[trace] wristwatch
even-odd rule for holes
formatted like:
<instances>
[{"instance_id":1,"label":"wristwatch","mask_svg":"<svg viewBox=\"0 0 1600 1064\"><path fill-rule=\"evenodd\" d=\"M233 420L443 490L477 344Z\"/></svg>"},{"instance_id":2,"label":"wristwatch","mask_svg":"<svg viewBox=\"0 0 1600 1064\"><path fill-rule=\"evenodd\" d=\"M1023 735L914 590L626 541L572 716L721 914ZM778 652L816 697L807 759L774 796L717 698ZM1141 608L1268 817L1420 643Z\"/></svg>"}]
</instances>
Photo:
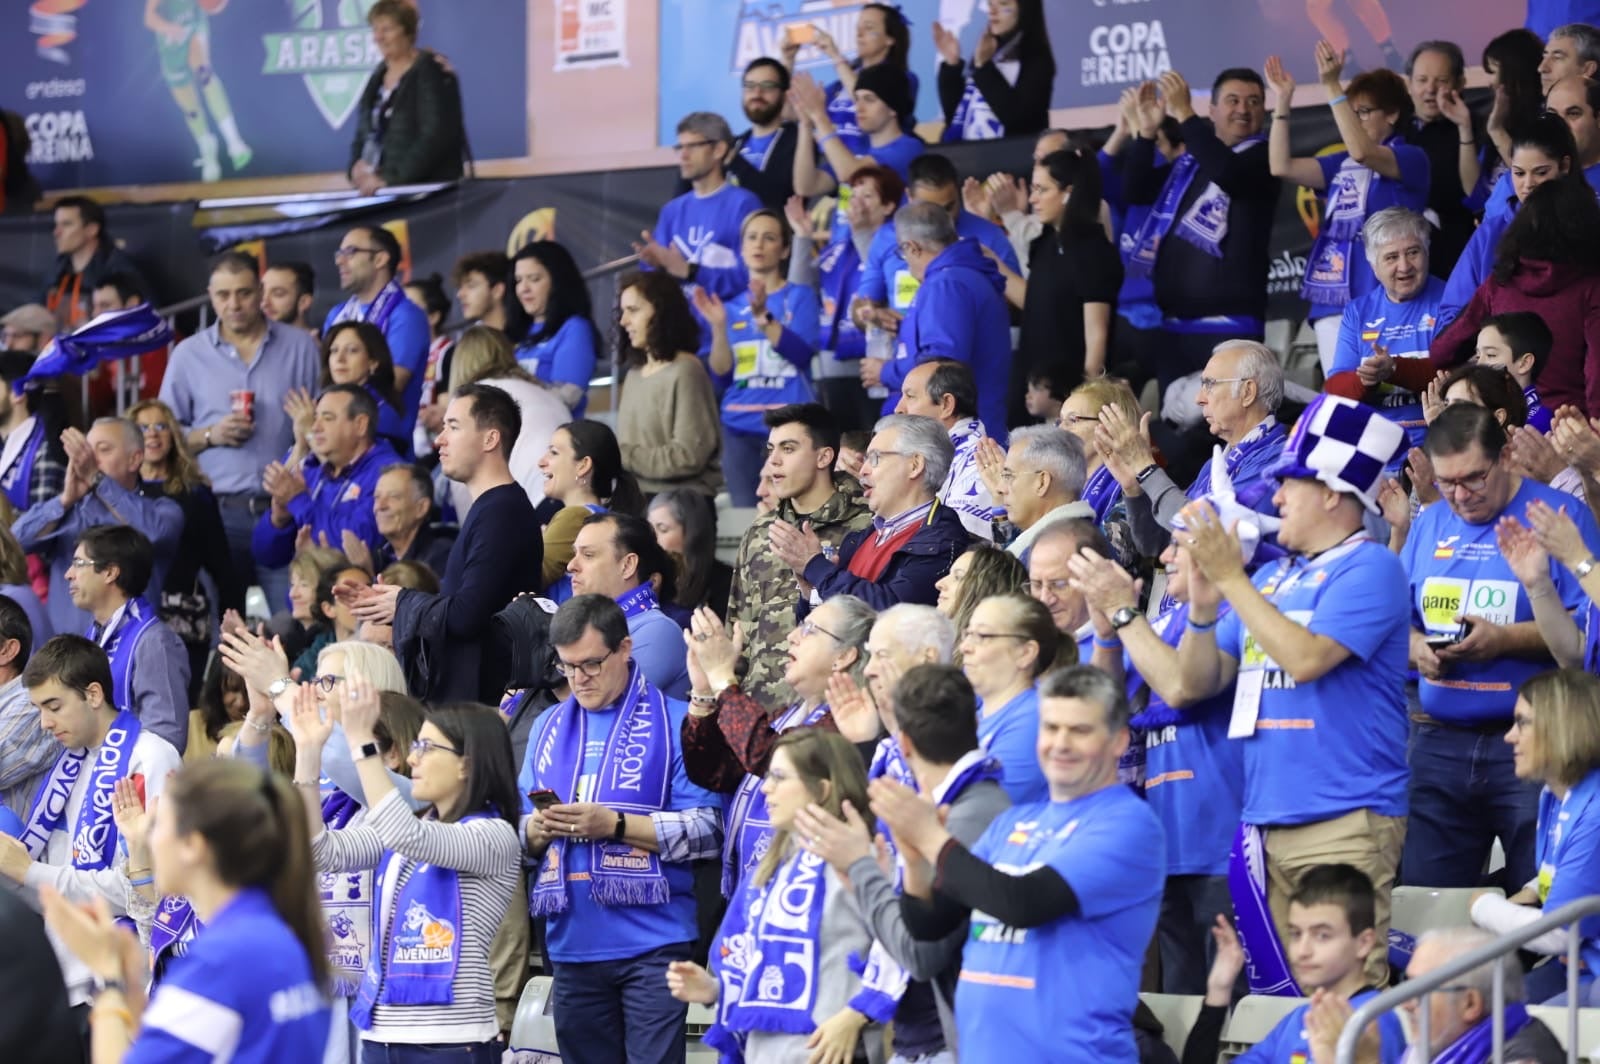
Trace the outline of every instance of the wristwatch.
<instances>
[{"instance_id":1,"label":"wristwatch","mask_svg":"<svg viewBox=\"0 0 1600 1064\"><path fill-rule=\"evenodd\" d=\"M293 687L295 683L294 679L288 676L284 676L271 684L267 690L268 698L275 701L280 696Z\"/></svg>"},{"instance_id":2,"label":"wristwatch","mask_svg":"<svg viewBox=\"0 0 1600 1064\"><path fill-rule=\"evenodd\" d=\"M1593 555L1573 568L1574 575L1580 580L1585 578L1600 564L1600 560Z\"/></svg>"},{"instance_id":3,"label":"wristwatch","mask_svg":"<svg viewBox=\"0 0 1600 1064\"><path fill-rule=\"evenodd\" d=\"M626 831L626 814L622 812L617 812L617 822L612 835L613 840L622 840Z\"/></svg>"},{"instance_id":4,"label":"wristwatch","mask_svg":"<svg viewBox=\"0 0 1600 1064\"><path fill-rule=\"evenodd\" d=\"M1123 607L1118 609L1111 615L1110 622L1113 630L1119 631L1127 626L1139 617L1138 611L1130 607Z\"/></svg>"},{"instance_id":5,"label":"wristwatch","mask_svg":"<svg viewBox=\"0 0 1600 1064\"><path fill-rule=\"evenodd\" d=\"M380 745L375 741L370 741L355 746L352 751L352 761L360 761L378 756L380 752Z\"/></svg>"},{"instance_id":6,"label":"wristwatch","mask_svg":"<svg viewBox=\"0 0 1600 1064\"><path fill-rule=\"evenodd\" d=\"M97 998L106 991L113 991L126 995L126 985L121 977L103 978L98 975L94 975L91 981L92 997Z\"/></svg>"}]
</instances>

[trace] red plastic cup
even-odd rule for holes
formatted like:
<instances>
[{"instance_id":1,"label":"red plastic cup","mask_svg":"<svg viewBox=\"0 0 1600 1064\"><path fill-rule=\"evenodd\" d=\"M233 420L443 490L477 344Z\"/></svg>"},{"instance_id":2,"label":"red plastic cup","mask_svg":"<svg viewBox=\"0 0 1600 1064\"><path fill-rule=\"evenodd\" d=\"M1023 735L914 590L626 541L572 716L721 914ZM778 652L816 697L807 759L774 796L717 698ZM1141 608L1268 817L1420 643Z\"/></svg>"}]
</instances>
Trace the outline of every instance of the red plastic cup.
<instances>
[{"instance_id":1,"label":"red plastic cup","mask_svg":"<svg viewBox=\"0 0 1600 1064\"><path fill-rule=\"evenodd\" d=\"M230 393L232 413L241 414L249 420L253 420L254 392L250 390L235 390Z\"/></svg>"}]
</instances>

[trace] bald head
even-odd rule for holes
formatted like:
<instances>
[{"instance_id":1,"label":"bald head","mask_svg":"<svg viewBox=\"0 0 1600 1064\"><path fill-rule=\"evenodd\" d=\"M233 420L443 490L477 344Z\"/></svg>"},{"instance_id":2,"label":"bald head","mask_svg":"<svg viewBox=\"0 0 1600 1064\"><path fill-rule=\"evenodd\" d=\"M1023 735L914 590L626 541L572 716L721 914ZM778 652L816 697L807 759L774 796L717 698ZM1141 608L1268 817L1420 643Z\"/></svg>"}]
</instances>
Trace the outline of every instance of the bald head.
<instances>
[{"instance_id":1,"label":"bald head","mask_svg":"<svg viewBox=\"0 0 1600 1064\"><path fill-rule=\"evenodd\" d=\"M87 435L87 441L94 453L97 466L101 474L130 490L136 487L143 456L143 433L133 422L123 418L107 417L96 420Z\"/></svg>"}]
</instances>

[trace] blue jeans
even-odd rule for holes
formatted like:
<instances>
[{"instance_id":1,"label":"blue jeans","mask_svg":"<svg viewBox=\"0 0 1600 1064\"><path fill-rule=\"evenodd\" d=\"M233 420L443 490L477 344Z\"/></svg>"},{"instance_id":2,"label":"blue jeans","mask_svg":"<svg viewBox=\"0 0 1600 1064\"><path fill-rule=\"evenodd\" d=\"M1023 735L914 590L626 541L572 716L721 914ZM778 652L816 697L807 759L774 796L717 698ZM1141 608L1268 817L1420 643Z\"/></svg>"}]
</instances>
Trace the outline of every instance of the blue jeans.
<instances>
[{"instance_id":1,"label":"blue jeans","mask_svg":"<svg viewBox=\"0 0 1600 1064\"><path fill-rule=\"evenodd\" d=\"M1157 931L1161 968L1162 992L1169 994L1195 995L1205 993L1210 966L1215 954L1215 943L1211 930L1219 913L1227 914L1232 921L1232 903L1226 875L1174 875L1168 877L1163 893Z\"/></svg>"},{"instance_id":2,"label":"blue jeans","mask_svg":"<svg viewBox=\"0 0 1600 1064\"><path fill-rule=\"evenodd\" d=\"M724 425L722 429L722 470L734 507L753 507L757 504L756 491L761 469L765 462L767 437L735 431Z\"/></svg>"},{"instance_id":3,"label":"blue jeans","mask_svg":"<svg viewBox=\"0 0 1600 1064\"><path fill-rule=\"evenodd\" d=\"M218 505L235 573L248 585L259 584L266 598L269 615L287 607L289 577L287 566L273 569L256 566L251 544L253 531L260 517L269 507L264 497L240 493L218 496Z\"/></svg>"},{"instance_id":4,"label":"blue jeans","mask_svg":"<svg viewBox=\"0 0 1600 1064\"><path fill-rule=\"evenodd\" d=\"M667 989L665 975L669 963L691 958L691 944L686 942L664 946L638 956L616 960L578 963L554 961L553 1018L562 1064L684 1064L686 1057L686 1005L673 999Z\"/></svg>"},{"instance_id":5,"label":"blue jeans","mask_svg":"<svg viewBox=\"0 0 1600 1064\"><path fill-rule=\"evenodd\" d=\"M1402 885L1450 888L1479 886L1494 839L1498 837L1506 855L1505 884L1508 895L1532 879L1536 871L1535 850L1539 785L1516 779L1511 752L1498 725L1477 730L1414 721L1408 750L1410 815L1398 877Z\"/></svg>"},{"instance_id":6,"label":"blue jeans","mask_svg":"<svg viewBox=\"0 0 1600 1064\"><path fill-rule=\"evenodd\" d=\"M464 1064L498 1064L504 1052L504 1046L494 1041L472 1044L418 1045L364 1041L361 1050L361 1064Z\"/></svg>"}]
</instances>

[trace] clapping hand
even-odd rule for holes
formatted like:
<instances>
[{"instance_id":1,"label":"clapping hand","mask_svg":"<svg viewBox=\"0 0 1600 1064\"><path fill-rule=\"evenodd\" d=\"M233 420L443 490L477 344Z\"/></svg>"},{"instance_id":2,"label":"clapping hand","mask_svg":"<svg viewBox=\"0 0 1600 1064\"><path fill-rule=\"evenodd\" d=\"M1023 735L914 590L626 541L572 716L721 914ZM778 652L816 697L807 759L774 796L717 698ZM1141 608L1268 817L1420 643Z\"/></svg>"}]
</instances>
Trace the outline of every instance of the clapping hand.
<instances>
[{"instance_id":1,"label":"clapping hand","mask_svg":"<svg viewBox=\"0 0 1600 1064\"><path fill-rule=\"evenodd\" d=\"M977 69L988 64L993 58L998 48L998 39L991 31L986 28L976 44L973 59L973 66Z\"/></svg>"},{"instance_id":2,"label":"clapping hand","mask_svg":"<svg viewBox=\"0 0 1600 1064\"><path fill-rule=\"evenodd\" d=\"M1267 58L1264 69L1265 80L1276 96L1276 109L1283 112L1291 107L1296 87L1295 80L1277 55L1272 55Z\"/></svg>"},{"instance_id":3,"label":"clapping hand","mask_svg":"<svg viewBox=\"0 0 1600 1064\"><path fill-rule=\"evenodd\" d=\"M148 832L154 819L157 797L151 797L147 808L137 781L129 776L115 781L112 799L113 817L120 837L128 848L130 866L149 867Z\"/></svg>"},{"instance_id":4,"label":"clapping hand","mask_svg":"<svg viewBox=\"0 0 1600 1064\"><path fill-rule=\"evenodd\" d=\"M1140 136L1147 140L1153 140L1162 122L1166 116L1166 111L1162 104L1156 83L1152 81L1145 81L1137 87L1137 119L1136 128Z\"/></svg>"},{"instance_id":5,"label":"clapping hand","mask_svg":"<svg viewBox=\"0 0 1600 1064\"><path fill-rule=\"evenodd\" d=\"M90 903L80 905L68 900L53 887L44 885L40 892L45 921L57 939L96 976L104 980L120 980L124 983L123 995L131 1014L137 1016L143 1012L145 983L148 976L146 954L132 932L117 925L106 898L97 895Z\"/></svg>"},{"instance_id":6,"label":"clapping hand","mask_svg":"<svg viewBox=\"0 0 1600 1064\"><path fill-rule=\"evenodd\" d=\"M1420 447L1412 447L1407 454L1406 469L1419 502L1424 506L1437 502L1441 497L1435 482L1435 476L1431 461L1426 452Z\"/></svg>"},{"instance_id":7,"label":"clapping hand","mask_svg":"<svg viewBox=\"0 0 1600 1064\"><path fill-rule=\"evenodd\" d=\"M374 556L369 546L349 528L341 531L341 546L350 564L365 570L369 574L376 575Z\"/></svg>"},{"instance_id":8,"label":"clapping hand","mask_svg":"<svg viewBox=\"0 0 1600 1064\"><path fill-rule=\"evenodd\" d=\"M348 605L357 620L369 623L383 625L393 625L398 597L403 589L397 585L390 585L380 583L369 586L349 584L335 586L334 593L337 599Z\"/></svg>"},{"instance_id":9,"label":"clapping hand","mask_svg":"<svg viewBox=\"0 0 1600 1064\"><path fill-rule=\"evenodd\" d=\"M692 301L696 310L714 330L722 330L727 324L727 311L725 305L719 296L698 285L692 289Z\"/></svg>"},{"instance_id":10,"label":"clapping hand","mask_svg":"<svg viewBox=\"0 0 1600 1064\"><path fill-rule=\"evenodd\" d=\"M1314 51L1319 80L1332 91L1337 93L1340 87L1340 79L1345 61L1331 43L1325 40L1318 40Z\"/></svg>"},{"instance_id":11,"label":"clapping hand","mask_svg":"<svg viewBox=\"0 0 1600 1064\"><path fill-rule=\"evenodd\" d=\"M711 690L734 681L736 664L742 652L743 636L742 628L736 625L731 638L726 626L712 609L702 606L691 615L690 629L685 635L691 680L700 690Z\"/></svg>"},{"instance_id":12,"label":"clapping hand","mask_svg":"<svg viewBox=\"0 0 1600 1064\"><path fill-rule=\"evenodd\" d=\"M800 73L793 77L788 97L797 114L810 124L815 125L819 119L826 116L827 101L825 92L810 74ZM821 33L817 44L821 47Z\"/></svg>"},{"instance_id":13,"label":"clapping hand","mask_svg":"<svg viewBox=\"0 0 1600 1064\"><path fill-rule=\"evenodd\" d=\"M1403 533L1409 530L1411 519L1411 501L1409 495L1396 478L1386 477L1380 485L1377 499L1383 518L1394 529Z\"/></svg>"},{"instance_id":14,"label":"clapping hand","mask_svg":"<svg viewBox=\"0 0 1600 1064\"><path fill-rule=\"evenodd\" d=\"M942 62L951 65L961 65L960 43L958 36L942 25L939 21L935 20L932 25L933 42Z\"/></svg>"},{"instance_id":15,"label":"clapping hand","mask_svg":"<svg viewBox=\"0 0 1600 1064\"><path fill-rule=\"evenodd\" d=\"M962 182L962 191L963 205L968 212L978 217L992 220L996 217L992 212L989 192L985 184L974 177L969 176Z\"/></svg>"},{"instance_id":16,"label":"clapping hand","mask_svg":"<svg viewBox=\"0 0 1600 1064\"><path fill-rule=\"evenodd\" d=\"M689 271L688 261L682 252L673 244L664 245L658 242L650 231L645 230L640 233L640 241L632 243L633 249L643 263L652 268L661 270L680 280L687 278Z\"/></svg>"},{"instance_id":17,"label":"clapping hand","mask_svg":"<svg viewBox=\"0 0 1600 1064\"><path fill-rule=\"evenodd\" d=\"M347 666L343 695L340 701L340 717L348 740L353 747L374 741L376 729L381 715L380 693L370 679L357 668Z\"/></svg>"},{"instance_id":18,"label":"clapping hand","mask_svg":"<svg viewBox=\"0 0 1600 1064\"><path fill-rule=\"evenodd\" d=\"M1589 558L1590 553L1576 525L1564 507L1556 510L1541 500L1535 500L1527 507L1526 514L1529 523L1540 544L1548 554L1570 570Z\"/></svg>"},{"instance_id":19,"label":"clapping hand","mask_svg":"<svg viewBox=\"0 0 1600 1064\"><path fill-rule=\"evenodd\" d=\"M264 697L273 683L289 675L289 662L280 640L275 636L269 643L247 628L241 627L235 630L224 632L219 643L219 653L224 665L245 679L248 688Z\"/></svg>"},{"instance_id":20,"label":"clapping hand","mask_svg":"<svg viewBox=\"0 0 1600 1064\"><path fill-rule=\"evenodd\" d=\"M1159 85L1167 114L1180 122L1185 121L1194 114L1192 103L1192 93L1186 80L1177 70L1169 70L1160 75Z\"/></svg>"},{"instance_id":21,"label":"clapping hand","mask_svg":"<svg viewBox=\"0 0 1600 1064\"><path fill-rule=\"evenodd\" d=\"M1186 530L1175 534L1182 546L1188 550L1191 560L1212 584L1219 584L1244 572L1241 544L1234 530L1224 526L1221 518L1209 502L1202 500L1186 505L1180 512Z\"/></svg>"},{"instance_id":22,"label":"clapping hand","mask_svg":"<svg viewBox=\"0 0 1600 1064\"><path fill-rule=\"evenodd\" d=\"M275 507L286 507L291 500L306 492L307 486L303 474L297 469L293 469L280 462L273 462L268 464L263 474L263 490L272 497L272 502Z\"/></svg>"},{"instance_id":23,"label":"clapping hand","mask_svg":"<svg viewBox=\"0 0 1600 1064\"><path fill-rule=\"evenodd\" d=\"M939 809L929 800L899 781L884 776L871 781L868 790L872 812L888 826L896 846L904 853L909 852L930 861L936 858L940 849L949 836L942 823Z\"/></svg>"},{"instance_id":24,"label":"clapping hand","mask_svg":"<svg viewBox=\"0 0 1600 1064\"><path fill-rule=\"evenodd\" d=\"M1028 199L1027 181L1006 173L994 173L986 180L985 185L988 195L990 208L996 216L1002 217L1006 214L1023 211Z\"/></svg>"},{"instance_id":25,"label":"clapping hand","mask_svg":"<svg viewBox=\"0 0 1600 1064\"><path fill-rule=\"evenodd\" d=\"M1496 526L1497 543L1502 555L1518 580L1530 591L1549 583L1549 556L1539 542L1535 533L1511 515L1501 516Z\"/></svg>"},{"instance_id":26,"label":"clapping hand","mask_svg":"<svg viewBox=\"0 0 1600 1064\"><path fill-rule=\"evenodd\" d=\"M1372 354L1362 361L1357 369L1358 376L1364 386L1371 388L1388 380L1393 375L1395 364L1394 359L1389 354L1386 346L1381 344L1373 344Z\"/></svg>"},{"instance_id":27,"label":"clapping hand","mask_svg":"<svg viewBox=\"0 0 1600 1064\"><path fill-rule=\"evenodd\" d=\"M882 731L879 714L869 694L859 686L848 672L831 673L828 682L829 710L839 734L854 743L864 743L876 740Z\"/></svg>"},{"instance_id":28,"label":"clapping hand","mask_svg":"<svg viewBox=\"0 0 1600 1064\"><path fill-rule=\"evenodd\" d=\"M1568 464L1593 477L1600 472L1600 438L1591 422L1578 411L1569 416L1562 416L1568 408L1564 408L1555 415L1552 427L1552 439L1555 449Z\"/></svg>"},{"instance_id":29,"label":"clapping hand","mask_svg":"<svg viewBox=\"0 0 1600 1064\"><path fill-rule=\"evenodd\" d=\"M314 762L317 769L316 775L320 775L321 752L332 733L336 723L333 701L327 704L326 712L318 697L316 685L310 683L299 683L294 690L293 701L287 720L287 727L296 744L297 759L310 763Z\"/></svg>"},{"instance_id":30,"label":"clapping hand","mask_svg":"<svg viewBox=\"0 0 1600 1064\"><path fill-rule=\"evenodd\" d=\"M769 543L775 555L796 573L802 575L811 560L824 554L822 543L814 531L810 521L802 521L799 527L780 519L773 522L769 527Z\"/></svg>"},{"instance_id":31,"label":"clapping hand","mask_svg":"<svg viewBox=\"0 0 1600 1064\"><path fill-rule=\"evenodd\" d=\"M1426 423L1431 424L1443 411L1447 405L1443 392L1444 375L1436 375L1429 383L1420 398Z\"/></svg>"},{"instance_id":32,"label":"clapping hand","mask_svg":"<svg viewBox=\"0 0 1600 1064\"><path fill-rule=\"evenodd\" d=\"M1212 931L1212 935L1216 948L1214 959L1207 979L1205 1004L1226 1007L1231 1003L1234 988L1246 962L1240 939L1226 915L1218 913Z\"/></svg>"},{"instance_id":33,"label":"clapping hand","mask_svg":"<svg viewBox=\"0 0 1600 1064\"><path fill-rule=\"evenodd\" d=\"M1514 472L1520 475L1548 485L1565 470L1565 465L1549 439L1532 426L1522 425L1511 431L1507 457Z\"/></svg>"},{"instance_id":34,"label":"clapping hand","mask_svg":"<svg viewBox=\"0 0 1600 1064\"><path fill-rule=\"evenodd\" d=\"M1098 554L1089 548L1084 548L1068 560L1072 588L1082 594L1091 608L1108 617L1124 608L1138 608L1139 583L1117 563Z\"/></svg>"},{"instance_id":35,"label":"clapping hand","mask_svg":"<svg viewBox=\"0 0 1600 1064\"><path fill-rule=\"evenodd\" d=\"M834 815L819 804L813 803L798 812L795 818L795 828L802 843L810 852L827 862L836 871L843 874L859 859L875 856L872 834L860 814L849 801L842 804L842 818Z\"/></svg>"},{"instance_id":36,"label":"clapping hand","mask_svg":"<svg viewBox=\"0 0 1600 1064\"><path fill-rule=\"evenodd\" d=\"M1133 494L1139 490L1138 473L1156 462L1149 434L1150 414L1146 411L1136 422L1115 403L1108 403L1100 409L1099 424L1094 431L1095 446L1125 493Z\"/></svg>"}]
</instances>

